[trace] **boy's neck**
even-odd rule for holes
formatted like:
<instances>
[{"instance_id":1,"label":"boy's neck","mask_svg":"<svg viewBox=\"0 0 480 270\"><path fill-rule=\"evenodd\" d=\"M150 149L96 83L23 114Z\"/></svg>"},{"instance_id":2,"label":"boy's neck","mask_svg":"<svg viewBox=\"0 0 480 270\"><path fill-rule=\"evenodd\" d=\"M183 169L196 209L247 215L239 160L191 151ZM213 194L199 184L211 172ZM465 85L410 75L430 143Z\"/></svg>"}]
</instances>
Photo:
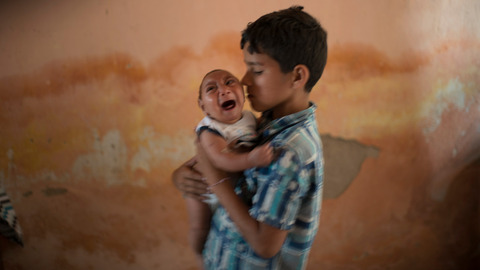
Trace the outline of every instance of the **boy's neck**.
<instances>
[{"instance_id":1,"label":"boy's neck","mask_svg":"<svg viewBox=\"0 0 480 270\"><path fill-rule=\"evenodd\" d=\"M291 99L287 100L279 105L272 109L272 115L273 119L276 119L292 114L302 111L308 108L310 104L309 99L309 93L305 92L302 92L304 93L298 95L294 95Z\"/></svg>"}]
</instances>

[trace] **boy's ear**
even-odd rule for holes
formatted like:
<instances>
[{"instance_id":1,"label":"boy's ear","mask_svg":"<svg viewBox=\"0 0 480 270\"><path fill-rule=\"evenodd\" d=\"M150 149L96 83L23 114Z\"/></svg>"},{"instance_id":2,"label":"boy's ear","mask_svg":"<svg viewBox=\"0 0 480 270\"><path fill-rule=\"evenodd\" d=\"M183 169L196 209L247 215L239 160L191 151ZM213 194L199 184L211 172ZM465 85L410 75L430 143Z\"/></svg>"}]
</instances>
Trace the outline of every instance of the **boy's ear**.
<instances>
[{"instance_id":1,"label":"boy's ear","mask_svg":"<svg viewBox=\"0 0 480 270\"><path fill-rule=\"evenodd\" d=\"M300 88L298 87L304 88L309 78L310 74L308 67L302 64L298 64L300 65L295 66L293 70L294 82L293 80L294 87Z\"/></svg>"}]
</instances>

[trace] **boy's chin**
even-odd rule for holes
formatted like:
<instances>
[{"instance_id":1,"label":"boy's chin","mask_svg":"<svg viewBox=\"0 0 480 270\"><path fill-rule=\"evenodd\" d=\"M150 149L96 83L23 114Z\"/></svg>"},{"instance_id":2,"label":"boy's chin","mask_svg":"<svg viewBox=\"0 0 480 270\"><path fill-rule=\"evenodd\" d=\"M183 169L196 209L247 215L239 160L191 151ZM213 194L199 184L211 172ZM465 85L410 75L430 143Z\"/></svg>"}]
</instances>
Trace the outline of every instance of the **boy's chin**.
<instances>
[{"instance_id":1,"label":"boy's chin","mask_svg":"<svg viewBox=\"0 0 480 270\"><path fill-rule=\"evenodd\" d=\"M264 106L261 106L258 104L254 102L250 102L250 106L254 111L258 112L262 112L268 110L262 107Z\"/></svg>"}]
</instances>

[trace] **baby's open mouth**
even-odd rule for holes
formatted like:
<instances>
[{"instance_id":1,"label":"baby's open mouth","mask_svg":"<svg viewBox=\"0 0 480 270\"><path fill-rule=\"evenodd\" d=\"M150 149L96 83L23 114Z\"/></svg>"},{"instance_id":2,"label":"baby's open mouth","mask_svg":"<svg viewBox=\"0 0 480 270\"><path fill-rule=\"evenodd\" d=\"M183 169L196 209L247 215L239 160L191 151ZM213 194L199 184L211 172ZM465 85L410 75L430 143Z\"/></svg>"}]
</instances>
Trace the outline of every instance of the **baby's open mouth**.
<instances>
[{"instance_id":1,"label":"baby's open mouth","mask_svg":"<svg viewBox=\"0 0 480 270\"><path fill-rule=\"evenodd\" d=\"M236 102L233 100L229 100L224 102L221 104L221 107L225 110L229 110L233 109L236 105Z\"/></svg>"}]
</instances>

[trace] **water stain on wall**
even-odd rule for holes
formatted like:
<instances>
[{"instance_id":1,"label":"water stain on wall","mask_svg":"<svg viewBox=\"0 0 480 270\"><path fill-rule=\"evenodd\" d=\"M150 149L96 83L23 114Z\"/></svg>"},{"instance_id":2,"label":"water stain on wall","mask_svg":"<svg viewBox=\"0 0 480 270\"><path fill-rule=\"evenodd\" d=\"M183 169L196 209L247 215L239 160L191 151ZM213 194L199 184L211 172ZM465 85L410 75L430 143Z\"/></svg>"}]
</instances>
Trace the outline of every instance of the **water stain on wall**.
<instances>
[{"instance_id":1,"label":"water stain on wall","mask_svg":"<svg viewBox=\"0 0 480 270\"><path fill-rule=\"evenodd\" d=\"M194 125L203 115L196 105L199 83L204 73L214 68L226 68L241 76L244 69L238 44L238 33L225 33L218 36L199 54L187 47L176 47L161 55L147 67L129 55L119 53L103 56L59 60L32 74L0 78L0 124L3 128L0 143L0 180L10 192L25 233L26 246L24 250L7 251L4 257L7 265L21 269L33 265L38 255L55 260L41 262L44 267L77 265L88 257L92 261L81 265L92 268L94 262L108 261L108 267L139 264L158 267L179 253L193 261L186 249L185 224L177 220L186 220L181 197L171 184L169 179L172 169L193 154ZM406 222L415 234L402 241L414 250L416 238L438 243L442 231L437 227L443 214L437 207L453 202L463 193L472 198L466 187L450 186L462 176L474 178L475 169L465 170L479 158L480 111L479 78L473 75L479 72L477 45L468 43L454 43L433 52L412 53L401 59L390 59L372 47L359 44L333 45L324 77L311 93L312 100L317 103L319 127L324 141L326 162L325 193L327 209L336 209L335 214L327 211L322 230L345 237L330 243L370 243L370 251L358 250L344 253L367 266L372 254L390 255L377 250L389 240L396 241L408 232ZM423 224L422 213L429 208L436 217ZM459 212L452 206L449 218L464 217L466 212ZM321 258L330 251L319 248L312 257ZM328 233L320 233L321 239L328 239ZM390 233L393 227L396 235L382 238ZM401 247L392 246L392 253Z\"/></svg>"},{"instance_id":2,"label":"water stain on wall","mask_svg":"<svg viewBox=\"0 0 480 270\"><path fill-rule=\"evenodd\" d=\"M68 189L64 188L56 188L48 187L41 191L45 194L44 195L48 197L53 196L63 195L67 193L68 191Z\"/></svg>"},{"instance_id":3,"label":"water stain on wall","mask_svg":"<svg viewBox=\"0 0 480 270\"><path fill-rule=\"evenodd\" d=\"M325 70L330 74L324 78L327 82L363 80L374 77L381 77L394 74L409 73L415 72L423 66L427 65L431 61L428 55L416 52L412 52L408 55L397 60L390 58L371 45L359 44L346 44L337 44L329 53L328 58L328 69Z\"/></svg>"}]
</instances>

